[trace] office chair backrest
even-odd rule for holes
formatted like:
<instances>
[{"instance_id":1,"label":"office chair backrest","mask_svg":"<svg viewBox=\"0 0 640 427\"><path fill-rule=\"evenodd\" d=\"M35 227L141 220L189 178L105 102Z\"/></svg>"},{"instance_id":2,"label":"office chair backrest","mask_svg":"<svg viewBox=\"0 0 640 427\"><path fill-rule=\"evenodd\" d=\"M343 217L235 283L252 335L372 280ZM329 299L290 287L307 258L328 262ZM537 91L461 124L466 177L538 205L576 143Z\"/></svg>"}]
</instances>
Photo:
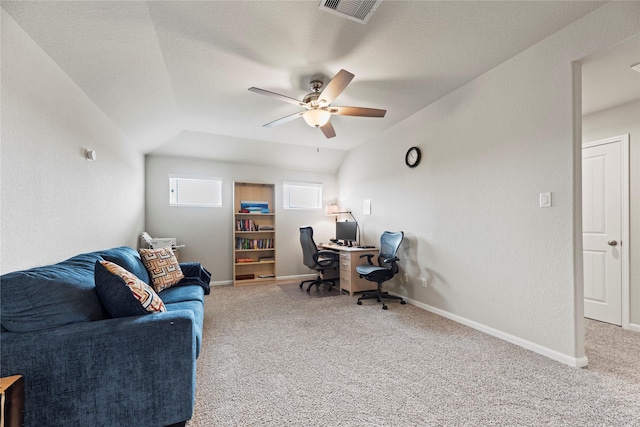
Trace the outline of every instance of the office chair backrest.
<instances>
[{"instance_id":1,"label":"office chair backrest","mask_svg":"<svg viewBox=\"0 0 640 427\"><path fill-rule=\"evenodd\" d=\"M380 250L378 258L378 265L392 270L394 274L398 272L398 268L396 262L388 263L384 263L384 259L390 259L395 257L398 249L403 240L403 232L390 232L386 231L382 233L380 241Z\"/></svg>"},{"instance_id":2,"label":"office chair backrest","mask_svg":"<svg viewBox=\"0 0 640 427\"><path fill-rule=\"evenodd\" d=\"M313 228L309 226L300 227L300 242L302 247L303 253L303 263L308 267L312 269L316 266L316 261L314 257L318 250L316 245L313 239Z\"/></svg>"}]
</instances>

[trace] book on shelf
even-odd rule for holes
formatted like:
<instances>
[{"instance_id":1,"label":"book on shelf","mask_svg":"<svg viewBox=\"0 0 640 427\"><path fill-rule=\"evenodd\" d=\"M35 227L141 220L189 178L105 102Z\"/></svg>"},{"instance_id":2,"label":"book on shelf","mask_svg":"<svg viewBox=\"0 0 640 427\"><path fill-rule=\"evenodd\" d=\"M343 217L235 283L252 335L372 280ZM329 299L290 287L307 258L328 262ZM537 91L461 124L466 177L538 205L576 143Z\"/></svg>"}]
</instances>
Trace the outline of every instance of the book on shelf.
<instances>
[{"instance_id":1,"label":"book on shelf","mask_svg":"<svg viewBox=\"0 0 640 427\"><path fill-rule=\"evenodd\" d=\"M236 222L236 231L256 231L256 225L254 221L253 220L245 219L237 219Z\"/></svg>"},{"instance_id":2,"label":"book on shelf","mask_svg":"<svg viewBox=\"0 0 640 427\"><path fill-rule=\"evenodd\" d=\"M237 258L236 261L238 263L244 263L253 262L255 261L251 258Z\"/></svg>"},{"instance_id":3,"label":"book on shelf","mask_svg":"<svg viewBox=\"0 0 640 427\"><path fill-rule=\"evenodd\" d=\"M258 239L242 238L238 237L240 238L236 238L236 250L249 249L274 249L274 239Z\"/></svg>"},{"instance_id":4,"label":"book on shelf","mask_svg":"<svg viewBox=\"0 0 640 427\"><path fill-rule=\"evenodd\" d=\"M275 257L273 256L266 256L264 257L259 257L259 259L258 259L260 262L265 261L275 261Z\"/></svg>"},{"instance_id":5,"label":"book on shelf","mask_svg":"<svg viewBox=\"0 0 640 427\"><path fill-rule=\"evenodd\" d=\"M238 274L235 276L236 280L250 280L255 278L255 275L252 273L248 273L250 274Z\"/></svg>"},{"instance_id":6,"label":"book on shelf","mask_svg":"<svg viewBox=\"0 0 640 427\"><path fill-rule=\"evenodd\" d=\"M263 274L258 276L260 278L275 278L275 275L273 274Z\"/></svg>"},{"instance_id":7,"label":"book on shelf","mask_svg":"<svg viewBox=\"0 0 640 427\"><path fill-rule=\"evenodd\" d=\"M241 200L240 205L240 211L244 213L254 213L260 214L269 213L268 201L251 201Z\"/></svg>"}]
</instances>

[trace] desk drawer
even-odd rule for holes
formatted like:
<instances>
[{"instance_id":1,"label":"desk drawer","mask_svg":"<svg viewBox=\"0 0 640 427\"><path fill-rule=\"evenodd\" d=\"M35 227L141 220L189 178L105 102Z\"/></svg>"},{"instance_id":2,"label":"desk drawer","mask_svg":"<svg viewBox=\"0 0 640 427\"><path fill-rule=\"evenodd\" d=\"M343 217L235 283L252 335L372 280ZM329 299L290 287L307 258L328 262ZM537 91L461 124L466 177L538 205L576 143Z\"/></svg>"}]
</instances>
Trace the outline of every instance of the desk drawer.
<instances>
[{"instance_id":1,"label":"desk drawer","mask_svg":"<svg viewBox=\"0 0 640 427\"><path fill-rule=\"evenodd\" d=\"M340 256L339 261L341 269L342 268L350 268L351 266L351 255L348 253L341 253Z\"/></svg>"},{"instance_id":2,"label":"desk drawer","mask_svg":"<svg viewBox=\"0 0 640 427\"><path fill-rule=\"evenodd\" d=\"M351 278L348 276L343 275L343 276L340 277L340 285L341 289L344 289L348 291L351 291Z\"/></svg>"}]
</instances>

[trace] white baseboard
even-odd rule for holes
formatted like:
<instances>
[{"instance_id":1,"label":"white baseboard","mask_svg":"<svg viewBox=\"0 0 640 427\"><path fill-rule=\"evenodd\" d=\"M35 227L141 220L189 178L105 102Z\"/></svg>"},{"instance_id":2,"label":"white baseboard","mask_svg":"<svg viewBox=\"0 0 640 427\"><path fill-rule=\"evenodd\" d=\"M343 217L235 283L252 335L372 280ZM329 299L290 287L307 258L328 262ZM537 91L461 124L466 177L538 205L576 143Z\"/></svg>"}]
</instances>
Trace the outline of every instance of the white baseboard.
<instances>
[{"instance_id":1,"label":"white baseboard","mask_svg":"<svg viewBox=\"0 0 640 427\"><path fill-rule=\"evenodd\" d=\"M210 282L210 286L217 286L232 285L234 281L230 280L223 280L225 281L220 281Z\"/></svg>"},{"instance_id":2,"label":"white baseboard","mask_svg":"<svg viewBox=\"0 0 640 427\"><path fill-rule=\"evenodd\" d=\"M302 275L298 275L280 276L276 277L277 281L300 280L300 281L305 280L315 279L317 276L314 274L303 274ZM232 285L234 281L230 280L225 280L221 281L210 282L210 286L219 286Z\"/></svg>"},{"instance_id":3,"label":"white baseboard","mask_svg":"<svg viewBox=\"0 0 640 427\"><path fill-rule=\"evenodd\" d=\"M572 367L580 368L588 366L588 360L586 356L578 358L567 355L537 344L512 335L465 318L440 309L406 297L403 295L399 295L409 303L418 307L472 328L516 345ZM398 295L392 292L390 294Z\"/></svg>"},{"instance_id":4,"label":"white baseboard","mask_svg":"<svg viewBox=\"0 0 640 427\"><path fill-rule=\"evenodd\" d=\"M637 332L640 332L640 324L634 324L630 323L628 329L629 330Z\"/></svg>"}]
</instances>

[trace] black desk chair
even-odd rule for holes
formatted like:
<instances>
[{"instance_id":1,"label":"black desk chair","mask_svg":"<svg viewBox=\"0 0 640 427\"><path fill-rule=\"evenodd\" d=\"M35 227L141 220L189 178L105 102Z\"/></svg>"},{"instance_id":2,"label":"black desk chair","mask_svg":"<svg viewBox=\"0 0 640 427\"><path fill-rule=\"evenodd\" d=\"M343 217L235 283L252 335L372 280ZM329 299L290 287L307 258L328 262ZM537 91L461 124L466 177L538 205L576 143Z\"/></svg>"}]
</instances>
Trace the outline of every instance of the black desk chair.
<instances>
[{"instance_id":1,"label":"black desk chair","mask_svg":"<svg viewBox=\"0 0 640 427\"><path fill-rule=\"evenodd\" d=\"M400 297L391 295L387 292L382 292L381 287L382 283L391 279L398 271L398 267L396 263L399 259L396 255L398 249L403 239L403 232L390 232L386 231L381 235L380 244L380 249L378 257L378 266L374 265L371 259L374 255L370 254L363 255L360 257L367 257L368 265L357 266L356 271L359 275L367 280L378 283L376 291L364 291L357 301L357 305L362 305L362 300L371 299L375 299L382 304L382 309L386 310L388 308L385 303L385 299L400 300L401 305L407 303Z\"/></svg>"},{"instance_id":2,"label":"black desk chair","mask_svg":"<svg viewBox=\"0 0 640 427\"><path fill-rule=\"evenodd\" d=\"M336 268L339 264L339 254L333 251L327 250L321 250L319 251L313 239L313 228L309 226L300 227L300 240L303 252L303 262L308 268L316 270L318 274L316 279L302 281L299 285L301 289L305 283L309 283L307 290L308 293L314 284L318 290L321 284L328 286L329 291L335 284L335 280L326 280L321 277L325 269Z\"/></svg>"}]
</instances>

